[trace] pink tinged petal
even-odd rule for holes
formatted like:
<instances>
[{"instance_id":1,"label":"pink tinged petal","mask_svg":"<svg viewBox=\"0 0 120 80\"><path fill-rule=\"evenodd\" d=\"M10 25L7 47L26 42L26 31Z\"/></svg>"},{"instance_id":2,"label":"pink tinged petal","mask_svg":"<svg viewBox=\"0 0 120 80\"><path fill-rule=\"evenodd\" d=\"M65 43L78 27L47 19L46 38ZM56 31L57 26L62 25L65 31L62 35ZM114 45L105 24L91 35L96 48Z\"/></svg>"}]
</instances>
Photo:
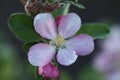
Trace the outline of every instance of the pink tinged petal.
<instances>
[{"instance_id":1,"label":"pink tinged petal","mask_svg":"<svg viewBox=\"0 0 120 80\"><path fill-rule=\"evenodd\" d=\"M112 70L116 69L116 65L117 55L112 53L108 51L104 51L100 53L98 53L100 54L96 56L94 60L94 65L93 65L98 71L103 72L110 72ZM108 67L108 65L109 65L109 66Z\"/></svg>"},{"instance_id":2,"label":"pink tinged petal","mask_svg":"<svg viewBox=\"0 0 120 80\"><path fill-rule=\"evenodd\" d=\"M75 51L68 49L59 49L57 56L57 60L61 65L68 66L72 64L76 61L78 56L76 55Z\"/></svg>"},{"instance_id":3,"label":"pink tinged petal","mask_svg":"<svg viewBox=\"0 0 120 80\"><path fill-rule=\"evenodd\" d=\"M110 32L111 32L109 36L107 36L109 37L104 40L103 48L104 50L114 52L112 53L118 52L119 54L120 50L120 28L118 27L114 26L112 27Z\"/></svg>"},{"instance_id":4,"label":"pink tinged petal","mask_svg":"<svg viewBox=\"0 0 120 80\"><path fill-rule=\"evenodd\" d=\"M105 75L106 79L104 80L120 80L120 71L118 70L116 71L114 71Z\"/></svg>"},{"instance_id":5,"label":"pink tinged petal","mask_svg":"<svg viewBox=\"0 0 120 80\"><path fill-rule=\"evenodd\" d=\"M39 65L38 70L38 74L41 75L43 74L43 67L40 67Z\"/></svg>"},{"instance_id":6,"label":"pink tinged petal","mask_svg":"<svg viewBox=\"0 0 120 80\"><path fill-rule=\"evenodd\" d=\"M35 29L37 33L38 33L43 37L48 39L52 39L56 37L57 32L56 31L56 26L55 21L53 17L50 13L42 13L40 14L39 14L35 17L34 22Z\"/></svg>"},{"instance_id":7,"label":"pink tinged petal","mask_svg":"<svg viewBox=\"0 0 120 80\"><path fill-rule=\"evenodd\" d=\"M67 14L67 15L62 17L60 20L59 26L58 29L59 34L63 35L65 38L68 38L76 34L76 33L80 28L81 24L81 20L79 16L77 14L73 13L71 13Z\"/></svg>"},{"instance_id":8,"label":"pink tinged petal","mask_svg":"<svg viewBox=\"0 0 120 80\"><path fill-rule=\"evenodd\" d=\"M70 39L65 43L66 47L72 49L76 51L78 55L87 55L91 53L94 49L94 42L92 37L86 34L81 34L77 36Z\"/></svg>"},{"instance_id":9,"label":"pink tinged petal","mask_svg":"<svg viewBox=\"0 0 120 80\"><path fill-rule=\"evenodd\" d=\"M44 66L49 63L54 56L55 54L55 47L51 46L47 44L42 43L38 43L40 44L37 44L31 47L28 53L28 59L31 64L35 66L42 66L40 67Z\"/></svg>"}]
</instances>

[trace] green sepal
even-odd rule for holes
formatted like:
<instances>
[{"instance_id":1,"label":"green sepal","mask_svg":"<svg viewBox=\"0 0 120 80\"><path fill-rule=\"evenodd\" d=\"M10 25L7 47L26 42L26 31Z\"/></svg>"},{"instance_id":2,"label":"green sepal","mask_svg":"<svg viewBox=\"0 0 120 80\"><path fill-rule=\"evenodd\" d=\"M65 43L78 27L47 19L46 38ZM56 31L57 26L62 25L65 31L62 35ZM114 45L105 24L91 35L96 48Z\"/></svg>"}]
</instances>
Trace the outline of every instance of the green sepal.
<instances>
[{"instance_id":1,"label":"green sepal","mask_svg":"<svg viewBox=\"0 0 120 80\"><path fill-rule=\"evenodd\" d=\"M73 5L81 9L85 9L85 6L79 3L71 1L67 1L65 2Z\"/></svg>"},{"instance_id":2,"label":"green sepal","mask_svg":"<svg viewBox=\"0 0 120 80\"><path fill-rule=\"evenodd\" d=\"M44 80L44 78L40 75L38 73L38 67L35 67L35 76L36 80Z\"/></svg>"},{"instance_id":3,"label":"green sepal","mask_svg":"<svg viewBox=\"0 0 120 80\"><path fill-rule=\"evenodd\" d=\"M62 15L66 15L69 11L70 4L65 4L65 6L61 8L57 9L56 10L52 12L52 14L54 17L55 18L58 16Z\"/></svg>"}]
</instances>

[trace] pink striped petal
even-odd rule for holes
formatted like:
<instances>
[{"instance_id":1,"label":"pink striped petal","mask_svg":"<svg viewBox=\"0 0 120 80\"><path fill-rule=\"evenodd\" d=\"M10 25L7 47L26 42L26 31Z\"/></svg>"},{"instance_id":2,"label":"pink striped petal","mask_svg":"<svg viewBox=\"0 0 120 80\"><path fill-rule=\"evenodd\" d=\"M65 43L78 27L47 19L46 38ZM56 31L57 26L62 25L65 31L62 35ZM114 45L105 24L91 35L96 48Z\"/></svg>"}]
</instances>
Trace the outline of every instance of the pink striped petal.
<instances>
[{"instance_id":1,"label":"pink striped petal","mask_svg":"<svg viewBox=\"0 0 120 80\"><path fill-rule=\"evenodd\" d=\"M77 36L70 39L65 43L66 47L72 49L76 51L78 55L86 55L90 54L93 50L94 49L94 45L93 38L90 36L86 34L81 34Z\"/></svg>"},{"instance_id":2,"label":"pink striped petal","mask_svg":"<svg viewBox=\"0 0 120 80\"><path fill-rule=\"evenodd\" d=\"M76 55L75 51L68 49L59 49L57 56L57 60L61 65L68 66L72 64L76 61L78 56Z\"/></svg>"},{"instance_id":3,"label":"pink striped petal","mask_svg":"<svg viewBox=\"0 0 120 80\"><path fill-rule=\"evenodd\" d=\"M41 43L39 43L31 47L28 53L28 59L31 64L35 66L42 66L40 67L44 66L49 63L54 56L55 54L55 47L51 46L47 44Z\"/></svg>"},{"instance_id":4,"label":"pink striped petal","mask_svg":"<svg viewBox=\"0 0 120 80\"><path fill-rule=\"evenodd\" d=\"M76 34L76 33L80 28L81 24L81 20L79 16L77 14L73 13L71 13L67 14L67 15L62 17L60 20L59 26L58 29L59 34L63 35L65 38L68 38Z\"/></svg>"},{"instance_id":5,"label":"pink striped petal","mask_svg":"<svg viewBox=\"0 0 120 80\"><path fill-rule=\"evenodd\" d=\"M40 67L39 65L38 70L38 74L41 75L43 74L43 67Z\"/></svg>"},{"instance_id":6,"label":"pink striped petal","mask_svg":"<svg viewBox=\"0 0 120 80\"><path fill-rule=\"evenodd\" d=\"M53 17L50 13L42 13L40 14L39 14L35 17L34 22L35 29L37 33L38 33L43 37L48 39L52 39L56 37L57 32L56 31L56 26L55 21Z\"/></svg>"}]
</instances>

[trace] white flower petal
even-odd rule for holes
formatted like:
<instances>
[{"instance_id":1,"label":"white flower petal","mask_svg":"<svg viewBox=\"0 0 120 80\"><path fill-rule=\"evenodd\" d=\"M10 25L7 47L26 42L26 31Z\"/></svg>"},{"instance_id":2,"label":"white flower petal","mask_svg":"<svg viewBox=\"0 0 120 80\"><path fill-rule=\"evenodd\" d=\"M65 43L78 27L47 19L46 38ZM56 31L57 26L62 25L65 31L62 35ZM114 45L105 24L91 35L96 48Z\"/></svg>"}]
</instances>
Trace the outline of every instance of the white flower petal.
<instances>
[{"instance_id":1,"label":"white flower petal","mask_svg":"<svg viewBox=\"0 0 120 80\"><path fill-rule=\"evenodd\" d=\"M50 62L51 60L55 55L55 47L51 46L47 44L42 43L38 43L38 44L32 46L29 51L28 54L28 59L31 64L35 66L42 66L40 67L44 66Z\"/></svg>"},{"instance_id":2,"label":"white flower petal","mask_svg":"<svg viewBox=\"0 0 120 80\"><path fill-rule=\"evenodd\" d=\"M76 34L76 32L80 29L81 25L81 20L79 16L77 14L73 13L71 13L67 14L67 15L62 17L59 24L58 30L59 34L63 35L65 38L68 38Z\"/></svg>"},{"instance_id":3,"label":"white flower petal","mask_svg":"<svg viewBox=\"0 0 120 80\"><path fill-rule=\"evenodd\" d=\"M68 48L72 49L76 51L78 55L87 55L91 53L94 49L94 42L92 37L86 34L81 34L72 38L67 41L66 42L65 44L67 48Z\"/></svg>"},{"instance_id":4,"label":"white flower petal","mask_svg":"<svg viewBox=\"0 0 120 80\"><path fill-rule=\"evenodd\" d=\"M40 14L39 14L35 17L34 22L35 29L37 33L38 33L43 37L48 39L52 39L56 37L57 32L56 31L56 26L55 21L53 17L50 13L42 13Z\"/></svg>"},{"instance_id":5,"label":"white flower petal","mask_svg":"<svg viewBox=\"0 0 120 80\"><path fill-rule=\"evenodd\" d=\"M68 49L59 49L57 56L57 61L62 65L67 66L72 64L76 61L78 56L76 55L75 51Z\"/></svg>"}]
</instances>

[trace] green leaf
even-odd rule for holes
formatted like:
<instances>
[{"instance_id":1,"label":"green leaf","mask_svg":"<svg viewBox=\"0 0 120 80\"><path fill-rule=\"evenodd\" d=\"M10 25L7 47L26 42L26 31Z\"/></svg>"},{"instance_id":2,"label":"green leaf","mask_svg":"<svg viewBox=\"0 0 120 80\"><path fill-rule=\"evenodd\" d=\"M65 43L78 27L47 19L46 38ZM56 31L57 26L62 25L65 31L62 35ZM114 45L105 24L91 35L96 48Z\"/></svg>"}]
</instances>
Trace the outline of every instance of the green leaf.
<instances>
[{"instance_id":1,"label":"green leaf","mask_svg":"<svg viewBox=\"0 0 120 80\"><path fill-rule=\"evenodd\" d=\"M65 6L52 12L52 14L54 17L55 18L60 15L66 15L67 14L69 10L70 4L65 4Z\"/></svg>"},{"instance_id":2,"label":"green leaf","mask_svg":"<svg viewBox=\"0 0 120 80\"><path fill-rule=\"evenodd\" d=\"M91 35L94 39L105 38L109 33L108 25L100 23L86 23L88 24L83 24L81 27L81 28L78 32L77 34L79 34L83 33Z\"/></svg>"},{"instance_id":3,"label":"green leaf","mask_svg":"<svg viewBox=\"0 0 120 80\"><path fill-rule=\"evenodd\" d=\"M35 67L35 76L36 80L44 80L43 77L38 74L38 67Z\"/></svg>"},{"instance_id":4,"label":"green leaf","mask_svg":"<svg viewBox=\"0 0 120 80\"><path fill-rule=\"evenodd\" d=\"M24 42L23 48L26 53L30 50L28 49L35 44L37 44L37 42L26 42L25 44Z\"/></svg>"},{"instance_id":5,"label":"green leaf","mask_svg":"<svg viewBox=\"0 0 120 80\"><path fill-rule=\"evenodd\" d=\"M65 2L73 5L81 9L85 9L85 6L79 3L71 1L67 1Z\"/></svg>"},{"instance_id":6,"label":"green leaf","mask_svg":"<svg viewBox=\"0 0 120 80\"><path fill-rule=\"evenodd\" d=\"M26 42L30 41L29 42L35 41L39 41L40 40L40 36L35 32L33 24L33 18L29 16L25 15L27 14L21 13L14 13L9 17L8 21L9 27L11 30L16 36L18 38L23 41L28 41Z\"/></svg>"}]
</instances>

